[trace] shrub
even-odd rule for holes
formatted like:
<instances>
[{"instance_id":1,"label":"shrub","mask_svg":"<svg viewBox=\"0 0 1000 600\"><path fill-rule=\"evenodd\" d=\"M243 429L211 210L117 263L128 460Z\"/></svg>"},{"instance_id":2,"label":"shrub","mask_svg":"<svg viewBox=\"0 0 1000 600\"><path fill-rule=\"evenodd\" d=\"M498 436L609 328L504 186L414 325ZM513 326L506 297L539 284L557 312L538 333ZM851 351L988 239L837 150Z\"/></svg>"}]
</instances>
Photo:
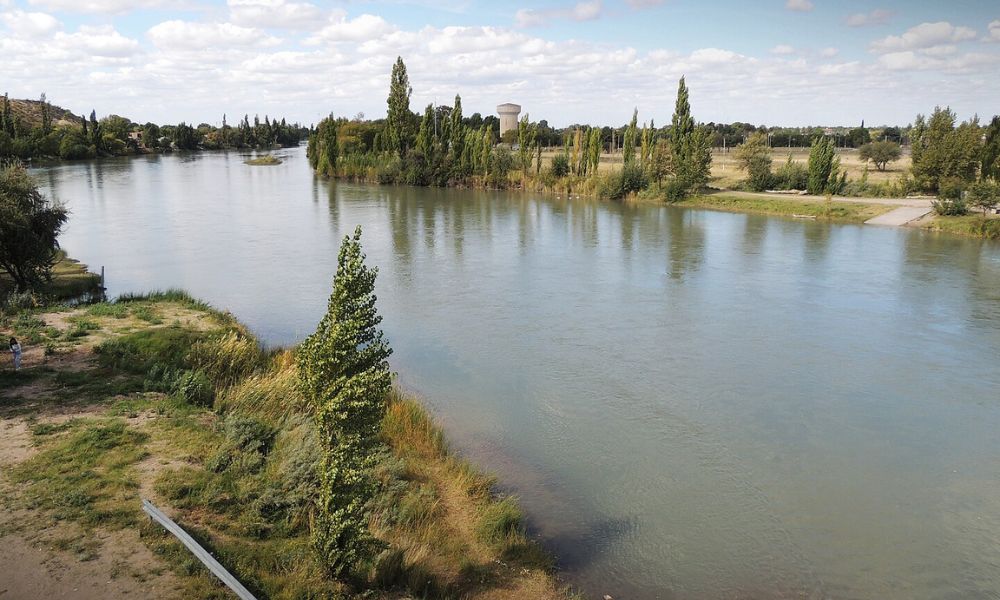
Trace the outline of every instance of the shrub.
<instances>
[{"instance_id":1,"label":"shrub","mask_svg":"<svg viewBox=\"0 0 1000 600\"><path fill-rule=\"evenodd\" d=\"M189 351L198 338L199 333L177 327L149 329L107 340L95 348L99 363L104 367L140 374L149 374L156 366L162 372L170 370L183 370L188 365L187 358Z\"/></svg>"},{"instance_id":2,"label":"shrub","mask_svg":"<svg viewBox=\"0 0 1000 600\"><path fill-rule=\"evenodd\" d=\"M790 154L787 160L777 171L774 175L774 186L779 189L788 190L806 190L808 183L808 168L804 165L793 161Z\"/></svg>"},{"instance_id":3,"label":"shrub","mask_svg":"<svg viewBox=\"0 0 1000 600\"><path fill-rule=\"evenodd\" d=\"M691 190L691 186L680 178L674 177L667 180L665 184L661 186L661 194L666 201L671 202L677 202L683 200L689 196Z\"/></svg>"},{"instance_id":4,"label":"shrub","mask_svg":"<svg viewBox=\"0 0 1000 600\"><path fill-rule=\"evenodd\" d=\"M523 518L520 508L512 497L507 497L491 503L483 510L476 527L476 533L480 540L494 547L502 547L511 537L523 532L521 523Z\"/></svg>"},{"instance_id":5,"label":"shrub","mask_svg":"<svg viewBox=\"0 0 1000 600\"><path fill-rule=\"evenodd\" d=\"M609 175L602 180L598 188L598 195L605 199L618 200L624 198L629 194L643 190L648 186L648 181L642 167L633 162L624 166L621 171Z\"/></svg>"},{"instance_id":6,"label":"shrub","mask_svg":"<svg viewBox=\"0 0 1000 600\"><path fill-rule=\"evenodd\" d=\"M210 406L214 396L213 386L203 371L199 370L186 370L178 373L174 378L171 387L171 392L186 403L201 406Z\"/></svg>"},{"instance_id":7,"label":"shrub","mask_svg":"<svg viewBox=\"0 0 1000 600\"><path fill-rule=\"evenodd\" d=\"M553 177L559 178L564 177L569 174L570 165L569 164L569 157L564 153L560 153L553 157L549 167L549 171Z\"/></svg>"},{"instance_id":8,"label":"shrub","mask_svg":"<svg viewBox=\"0 0 1000 600\"><path fill-rule=\"evenodd\" d=\"M217 387L228 387L251 375L264 365L266 357L255 338L243 331L231 330L198 342L191 347L190 362L204 371Z\"/></svg>"},{"instance_id":9,"label":"shrub","mask_svg":"<svg viewBox=\"0 0 1000 600\"><path fill-rule=\"evenodd\" d=\"M997 185L984 182L973 183L969 188L967 198L969 205L977 209L982 210L984 215L991 210L995 209L1000 201L1000 190Z\"/></svg>"}]
</instances>

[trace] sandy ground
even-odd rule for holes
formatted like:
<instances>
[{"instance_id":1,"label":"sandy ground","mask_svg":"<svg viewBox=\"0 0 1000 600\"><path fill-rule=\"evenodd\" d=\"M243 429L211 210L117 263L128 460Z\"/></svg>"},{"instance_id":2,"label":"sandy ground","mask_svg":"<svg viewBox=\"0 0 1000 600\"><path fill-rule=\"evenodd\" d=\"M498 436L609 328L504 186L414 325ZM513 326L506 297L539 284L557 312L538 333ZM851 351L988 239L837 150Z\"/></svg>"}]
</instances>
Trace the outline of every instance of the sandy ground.
<instances>
[{"instance_id":1,"label":"sandy ground","mask_svg":"<svg viewBox=\"0 0 1000 600\"><path fill-rule=\"evenodd\" d=\"M80 406L65 402L56 407L46 399L53 390L43 377L39 381L10 390L0 390L0 398L17 395L17 411L0 412L0 563L0 600L27 600L57 598L96 600L115 598L165 599L178 597L179 583L163 562L144 545L136 530L108 531L97 529L87 530L71 522L59 521L42 512L17 508L18 488L6 476L12 467L37 453L29 426L36 423L60 423L72 419L98 416L105 410L101 405ZM44 365L62 370L76 371L90 368L94 363L93 346L106 336L97 335L86 339L82 344L46 358L42 347L25 345L24 366ZM149 458L138 464L140 490L149 493L156 473L165 466L163 461ZM46 324L64 329L72 325L66 319L83 311L43 314ZM180 308L164 316L164 322L200 320L198 313ZM130 426L141 427L152 415L140 414L128 419ZM137 495L135 507L139 510L140 502Z\"/></svg>"}]
</instances>

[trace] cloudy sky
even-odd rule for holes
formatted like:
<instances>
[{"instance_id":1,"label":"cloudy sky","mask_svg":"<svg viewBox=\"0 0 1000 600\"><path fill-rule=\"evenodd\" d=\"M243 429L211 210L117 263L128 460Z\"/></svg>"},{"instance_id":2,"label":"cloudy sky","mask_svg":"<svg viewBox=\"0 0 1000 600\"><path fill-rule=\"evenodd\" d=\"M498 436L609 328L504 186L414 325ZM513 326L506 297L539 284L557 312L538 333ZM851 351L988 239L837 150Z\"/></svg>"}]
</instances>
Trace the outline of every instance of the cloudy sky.
<instances>
[{"instance_id":1,"label":"cloudy sky","mask_svg":"<svg viewBox=\"0 0 1000 600\"><path fill-rule=\"evenodd\" d=\"M118 113L141 122L221 122L222 114L267 113L311 124L326 114L384 116L390 68L397 54L405 59L413 88L412 109L419 110L428 102L450 103L461 92L466 113L491 114L499 102L520 103L533 119L547 119L552 125L624 123L638 106L641 121L652 118L662 125L670 120L677 79L686 74L696 118L701 121L799 125L904 124L936 104L949 105L963 117L1000 113L1000 3L996 0L875 0L603 0L520 2L465 0L324 1L309 0L0 0L0 93L33 98L45 91L52 102L76 112Z\"/></svg>"}]
</instances>

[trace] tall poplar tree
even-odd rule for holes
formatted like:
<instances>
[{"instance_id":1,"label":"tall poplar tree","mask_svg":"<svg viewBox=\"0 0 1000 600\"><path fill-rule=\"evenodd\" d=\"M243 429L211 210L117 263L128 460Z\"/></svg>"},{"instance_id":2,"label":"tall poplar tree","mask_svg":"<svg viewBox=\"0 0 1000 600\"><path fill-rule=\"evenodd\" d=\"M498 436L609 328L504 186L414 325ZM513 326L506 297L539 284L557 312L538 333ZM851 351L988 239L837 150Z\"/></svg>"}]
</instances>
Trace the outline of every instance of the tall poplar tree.
<instances>
[{"instance_id":1,"label":"tall poplar tree","mask_svg":"<svg viewBox=\"0 0 1000 600\"><path fill-rule=\"evenodd\" d=\"M335 575L342 575L372 559L381 547L368 528L368 506L377 491L373 471L380 442L379 433L385 410L385 398L392 382L387 360L392 351L379 328L382 319L376 309L375 282L378 268L366 266L361 246L361 229L358 225L353 236L345 236L338 257L338 264L327 312L314 332L300 346L297 356L301 390L313 407L323 453L321 465L318 511L312 525L313 543L321 558Z\"/></svg>"},{"instance_id":2,"label":"tall poplar tree","mask_svg":"<svg viewBox=\"0 0 1000 600\"><path fill-rule=\"evenodd\" d=\"M388 146L390 150L401 156L405 154L408 149L410 141L410 126L411 114L409 106L410 96L412 92L405 65L400 57L397 58L392 70L389 96L387 100L387 108L386 129Z\"/></svg>"},{"instance_id":3,"label":"tall poplar tree","mask_svg":"<svg viewBox=\"0 0 1000 600\"><path fill-rule=\"evenodd\" d=\"M637 131L637 107L633 113L631 121L625 131L623 139L623 161L625 165L629 165L634 162Z\"/></svg>"}]
</instances>

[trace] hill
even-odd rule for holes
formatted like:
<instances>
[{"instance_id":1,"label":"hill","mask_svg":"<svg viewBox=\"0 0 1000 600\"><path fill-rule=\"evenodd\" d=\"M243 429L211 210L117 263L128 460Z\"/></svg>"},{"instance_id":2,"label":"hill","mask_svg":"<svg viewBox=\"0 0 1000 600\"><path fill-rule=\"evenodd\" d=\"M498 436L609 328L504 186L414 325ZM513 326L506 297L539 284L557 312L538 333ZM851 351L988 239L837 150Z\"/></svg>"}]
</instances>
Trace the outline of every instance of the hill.
<instances>
[{"instance_id":1,"label":"hill","mask_svg":"<svg viewBox=\"0 0 1000 600\"><path fill-rule=\"evenodd\" d=\"M42 120L42 100L16 99L10 98L11 113L19 118L26 129L41 126ZM70 111L61 107L49 103L53 126L73 124L78 126L84 118L74 114Z\"/></svg>"}]
</instances>

